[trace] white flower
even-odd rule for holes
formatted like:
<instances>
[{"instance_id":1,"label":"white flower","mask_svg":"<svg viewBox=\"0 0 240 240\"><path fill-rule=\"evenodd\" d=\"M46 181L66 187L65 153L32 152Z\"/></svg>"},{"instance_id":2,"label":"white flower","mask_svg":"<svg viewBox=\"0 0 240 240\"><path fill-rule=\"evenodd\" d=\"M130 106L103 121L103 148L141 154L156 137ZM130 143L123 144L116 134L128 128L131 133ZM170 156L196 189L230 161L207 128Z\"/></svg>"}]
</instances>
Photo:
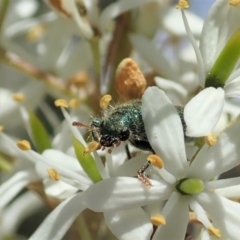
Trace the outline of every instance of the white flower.
<instances>
[{"instance_id":1,"label":"white flower","mask_svg":"<svg viewBox=\"0 0 240 240\"><path fill-rule=\"evenodd\" d=\"M166 239L177 240L184 239L189 219L189 206L196 214L198 219L208 231L217 236L221 235L223 240L228 238L237 240L240 233L240 218L237 213L240 209L240 205L221 196L213 192L212 189L236 185L240 185L240 178L236 178L224 180L211 181L212 178L226 171L239 164L240 148L240 137L237 133L240 128L240 122L237 122L220 135L215 146L209 148L206 144L191 161L187 161L185 150L183 133L181 123L178 115L174 107L163 92L157 88L153 87L146 90L143 96L143 103L142 110L145 127L148 138L156 154L162 158L164 163L164 168L160 169L152 168L154 176L158 176L157 180L151 180L152 184L151 188L147 188L137 179L124 177L120 177L104 180L90 187L85 193L85 200L88 207L93 210L98 212L105 211L113 211L135 209L148 205L159 203L159 204L168 199L160 214L166 219L166 225L160 226L154 234L153 240L162 239ZM212 223L206 215L205 210L212 219ZM191 184L196 184L198 187L190 187Z\"/></svg>"},{"instance_id":2,"label":"white flower","mask_svg":"<svg viewBox=\"0 0 240 240\"><path fill-rule=\"evenodd\" d=\"M77 159L57 150L48 150L44 152L43 156L35 152L30 150L29 153L33 158L38 159L37 171L45 180L48 168L53 168L59 175L61 180L82 191L69 197L64 201L55 209L54 209L30 238L30 240L45 239L49 239L54 240L61 239L72 223L77 217L86 207L84 200L85 190L94 184L93 182L84 172ZM147 216L142 209L133 209L131 212L131 216L129 218L129 211L122 211L116 212L106 211L104 214L106 223L110 229L119 239L124 240L140 239L144 240L152 234L152 228ZM120 174L135 174L138 168L135 161L132 162L130 167L123 164L126 158L124 151L123 145L113 150L113 154L106 156L106 162L105 167L97 153L93 153L100 174L103 179L110 179L118 173L117 168L120 168ZM73 135L84 144L86 144L81 135L76 127L72 126L72 119L64 108L62 108L63 113ZM140 168L144 161L144 156L138 163ZM126 224L128 228L125 228Z\"/></svg>"}]
</instances>

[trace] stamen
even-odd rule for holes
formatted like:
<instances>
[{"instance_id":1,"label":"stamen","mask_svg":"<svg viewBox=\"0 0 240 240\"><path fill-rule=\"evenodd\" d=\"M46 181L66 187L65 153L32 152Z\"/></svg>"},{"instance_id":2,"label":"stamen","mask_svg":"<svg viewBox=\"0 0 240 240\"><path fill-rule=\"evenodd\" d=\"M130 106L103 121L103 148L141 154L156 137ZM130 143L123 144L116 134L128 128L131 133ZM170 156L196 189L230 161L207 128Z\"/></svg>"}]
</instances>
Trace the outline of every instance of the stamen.
<instances>
[{"instance_id":1,"label":"stamen","mask_svg":"<svg viewBox=\"0 0 240 240\"><path fill-rule=\"evenodd\" d=\"M240 4L240 0L230 0L229 3L229 5L234 6L238 6Z\"/></svg>"},{"instance_id":2,"label":"stamen","mask_svg":"<svg viewBox=\"0 0 240 240\"><path fill-rule=\"evenodd\" d=\"M74 98L69 101L69 105L72 109L76 109L80 104L80 100L76 98Z\"/></svg>"},{"instance_id":3,"label":"stamen","mask_svg":"<svg viewBox=\"0 0 240 240\"><path fill-rule=\"evenodd\" d=\"M4 128L1 124L0 127L0 132L2 132Z\"/></svg>"},{"instance_id":4,"label":"stamen","mask_svg":"<svg viewBox=\"0 0 240 240\"><path fill-rule=\"evenodd\" d=\"M109 102L110 103L112 99L111 95L104 95L101 99L100 101L100 105L101 109L105 109L109 106Z\"/></svg>"},{"instance_id":5,"label":"stamen","mask_svg":"<svg viewBox=\"0 0 240 240\"><path fill-rule=\"evenodd\" d=\"M150 187L153 186L150 180L146 177L145 173L148 167L149 167L151 163L152 162L148 161L142 166L142 168L138 170L138 179L144 183L146 185Z\"/></svg>"},{"instance_id":6,"label":"stamen","mask_svg":"<svg viewBox=\"0 0 240 240\"><path fill-rule=\"evenodd\" d=\"M221 238L221 233L219 229L215 228L212 226L213 227L209 227L208 230L209 234L218 238Z\"/></svg>"},{"instance_id":7,"label":"stamen","mask_svg":"<svg viewBox=\"0 0 240 240\"><path fill-rule=\"evenodd\" d=\"M62 99L56 99L58 100L54 100L56 101L54 102L56 107L61 107L68 108L68 104L66 100Z\"/></svg>"},{"instance_id":8,"label":"stamen","mask_svg":"<svg viewBox=\"0 0 240 240\"><path fill-rule=\"evenodd\" d=\"M151 221L153 225L158 227L158 226L162 225L166 225L166 219L164 218L165 217L159 214L158 214L156 215L152 217L151 216Z\"/></svg>"},{"instance_id":9,"label":"stamen","mask_svg":"<svg viewBox=\"0 0 240 240\"><path fill-rule=\"evenodd\" d=\"M98 142L94 141L92 142L90 142L87 147L84 151L84 154L88 154L99 149L100 149L101 146Z\"/></svg>"},{"instance_id":10,"label":"stamen","mask_svg":"<svg viewBox=\"0 0 240 240\"><path fill-rule=\"evenodd\" d=\"M21 150L26 151L31 149L31 147L30 143L26 140L21 140L23 141L19 141L18 140L17 145Z\"/></svg>"},{"instance_id":11,"label":"stamen","mask_svg":"<svg viewBox=\"0 0 240 240\"><path fill-rule=\"evenodd\" d=\"M159 156L152 154L153 155L149 155L147 159L152 165L156 167L161 169L162 168L164 167L164 164L162 160Z\"/></svg>"},{"instance_id":12,"label":"stamen","mask_svg":"<svg viewBox=\"0 0 240 240\"><path fill-rule=\"evenodd\" d=\"M129 100L141 98L146 88L147 84L147 82L137 63L130 58L126 58L122 60L118 66L116 71L115 84L116 91L117 91L121 100L125 102Z\"/></svg>"},{"instance_id":13,"label":"stamen","mask_svg":"<svg viewBox=\"0 0 240 240\"><path fill-rule=\"evenodd\" d=\"M81 71L79 72L78 72L72 76L68 79L67 80L68 85L73 85L77 88L82 88L86 87L88 82L90 78L90 77L87 72Z\"/></svg>"},{"instance_id":14,"label":"stamen","mask_svg":"<svg viewBox=\"0 0 240 240\"><path fill-rule=\"evenodd\" d=\"M215 145L217 142L217 136L215 134L211 133L209 135L205 137L205 141L210 147Z\"/></svg>"},{"instance_id":15,"label":"stamen","mask_svg":"<svg viewBox=\"0 0 240 240\"><path fill-rule=\"evenodd\" d=\"M177 9L185 9L189 8L189 4L187 0L179 0L178 4L176 6Z\"/></svg>"},{"instance_id":16,"label":"stamen","mask_svg":"<svg viewBox=\"0 0 240 240\"><path fill-rule=\"evenodd\" d=\"M60 180L60 176L57 170L55 169L47 169L48 175L49 173L49 178L55 181L56 181Z\"/></svg>"},{"instance_id":17,"label":"stamen","mask_svg":"<svg viewBox=\"0 0 240 240\"><path fill-rule=\"evenodd\" d=\"M19 93L16 93L12 95L12 97L15 101L19 102L23 102L25 100L25 96L24 95Z\"/></svg>"}]
</instances>

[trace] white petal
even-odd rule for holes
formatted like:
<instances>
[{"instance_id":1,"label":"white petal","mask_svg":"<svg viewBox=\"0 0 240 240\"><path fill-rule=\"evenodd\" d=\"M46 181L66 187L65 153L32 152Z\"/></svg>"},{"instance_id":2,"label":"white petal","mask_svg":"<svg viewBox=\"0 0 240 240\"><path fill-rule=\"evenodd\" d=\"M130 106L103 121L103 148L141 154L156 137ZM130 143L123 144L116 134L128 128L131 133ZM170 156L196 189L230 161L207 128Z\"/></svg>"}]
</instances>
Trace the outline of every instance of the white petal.
<instances>
[{"instance_id":1,"label":"white petal","mask_svg":"<svg viewBox=\"0 0 240 240\"><path fill-rule=\"evenodd\" d=\"M111 20L115 18L121 14L121 13L126 12L130 10L138 7L142 5L147 3L157 1L155 0L142 0L134 1L122 0L111 4L106 8L105 8L100 17L100 27L103 32Z\"/></svg>"},{"instance_id":2,"label":"white petal","mask_svg":"<svg viewBox=\"0 0 240 240\"><path fill-rule=\"evenodd\" d=\"M211 217L213 226L219 229L220 229L222 237L220 238L224 239L239 240L240 232L240 215L238 214L240 211L240 204L236 202L229 200L214 193L202 193L197 196L197 201L202 205L204 209L210 216Z\"/></svg>"},{"instance_id":3,"label":"white petal","mask_svg":"<svg viewBox=\"0 0 240 240\"><path fill-rule=\"evenodd\" d=\"M132 44L134 48L149 64L155 71L159 73L159 75L163 75L167 78L173 80L178 80L179 77L172 67L170 63L166 58L161 52L162 51L158 50L153 42L147 38L141 35L135 34L131 34L129 37Z\"/></svg>"},{"instance_id":4,"label":"white petal","mask_svg":"<svg viewBox=\"0 0 240 240\"><path fill-rule=\"evenodd\" d=\"M144 124L148 139L152 147L156 153L158 155L163 159L165 169L177 177L181 177L184 175L186 162L186 155L185 151L183 130L179 115L177 114L176 110L170 101L167 97L164 92L156 87L149 87L145 92L142 99L142 112Z\"/></svg>"},{"instance_id":5,"label":"white petal","mask_svg":"<svg viewBox=\"0 0 240 240\"><path fill-rule=\"evenodd\" d=\"M223 196L227 198L240 198L240 185L235 185L237 186L231 186L223 188L217 189L215 190L215 194L216 193Z\"/></svg>"},{"instance_id":6,"label":"white petal","mask_svg":"<svg viewBox=\"0 0 240 240\"><path fill-rule=\"evenodd\" d=\"M240 177L234 177L236 178L221 179L210 181L205 185L208 189L214 189L225 188L237 185L240 185Z\"/></svg>"},{"instance_id":7,"label":"white petal","mask_svg":"<svg viewBox=\"0 0 240 240\"><path fill-rule=\"evenodd\" d=\"M181 103L185 103L186 100L188 96L188 91L182 85L177 82L176 82L159 77L155 77L154 79L157 86L164 91L167 95L172 101L173 102Z\"/></svg>"},{"instance_id":8,"label":"white petal","mask_svg":"<svg viewBox=\"0 0 240 240\"><path fill-rule=\"evenodd\" d=\"M165 15L163 15L162 23L164 27L165 28L169 31L178 36L186 36L186 31L184 25L182 21L182 18L180 13L179 10L174 7L170 7L168 11L167 11ZM189 11L185 11L187 19L188 19L189 23L194 35L200 36L202 28L203 22L203 21L201 18Z\"/></svg>"},{"instance_id":9,"label":"white petal","mask_svg":"<svg viewBox=\"0 0 240 240\"><path fill-rule=\"evenodd\" d=\"M151 180L153 186L150 188L143 184L139 179L127 177L118 177L104 180L92 186L86 190L85 195L85 202L87 207L97 212L113 210L121 210L134 208L146 205L155 201L159 201L167 199L172 192L172 188L168 184L163 181L159 181Z\"/></svg>"},{"instance_id":10,"label":"white petal","mask_svg":"<svg viewBox=\"0 0 240 240\"><path fill-rule=\"evenodd\" d=\"M240 98L240 78L239 76L225 86L224 89L226 93L226 97L235 97Z\"/></svg>"},{"instance_id":11,"label":"white petal","mask_svg":"<svg viewBox=\"0 0 240 240\"><path fill-rule=\"evenodd\" d=\"M172 208L172 209L166 217L165 215L166 221L166 225L159 226L156 231L154 235L152 240L167 239L176 240L185 239L185 236L189 219L188 201L185 197L180 197L175 203L175 204ZM169 201L165 204L167 205Z\"/></svg>"},{"instance_id":12,"label":"white petal","mask_svg":"<svg viewBox=\"0 0 240 240\"><path fill-rule=\"evenodd\" d=\"M210 9L207 17L204 23L200 41L200 49L205 65L205 73L207 74L211 68L216 58L218 43L219 43L221 27L226 18L228 1L224 0L217 0Z\"/></svg>"},{"instance_id":13,"label":"white petal","mask_svg":"<svg viewBox=\"0 0 240 240\"><path fill-rule=\"evenodd\" d=\"M151 233L152 235L153 228L149 218L145 212L140 208L132 208L134 209L130 209L121 211L117 211L105 212L104 216L105 216L106 223L109 228L116 237L120 240L131 240L135 239L142 240L146 240L150 239Z\"/></svg>"},{"instance_id":14,"label":"white petal","mask_svg":"<svg viewBox=\"0 0 240 240\"><path fill-rule=\"evenodd\" d=\"M215 89L211 87L205 89L199 93L193 98L189 101L184 110L184 116L187 127L186 134L187 136L194 137L206 136L211 133L214 127L217 123L221 115L224 104L224 92L222 88Z\"/></svg>"},{"instance_id":15,"label":"white petal","mask_svg":"<svg viewBox=\"0 0 240 240\"><path fill-rule=\"evenodd\" d=\"M64 201L53 210L47 217L39 227L33 234L29 239L30 240L40 240L38 239L45 240L58 240L62 239L62 238L71 225L75 219L85 208L85 207L82 203L82 201L83 193L79 193Z\"/></svg>"},{"instance_id":16,"label":"white petal","mask_svg":"<svg viewBox=\"0 0 240 240\"><path fill-rule=\"evenodd\" d=\"M45 206L42 200L36 193L29 191L27 191L27 192L19 196L8 206L1 213L1 227L6 234L10 234L11 233L16 232L22 222L30 216L31 216L41 209ZM1 232L0 235L1 237Z\"/></svg>"},{"instance_id":17,"label":"white petal","mask_svg":"<svg viewBox=\"0 0 240 240\"><path fill-rule=\"evenodd\" d=\"M227 171L236 166L240 163L240 135L238 134L240 127L240 121L236 122L218 137L217 144L212 147L204 146L197 155L193 162L190 166L189 171L189 177L193 177L202 179L207 180L219 175L222 173Z\"/></svg>"},{"instance_id":18,"label":"white petal","mask_svg":"<svg viewBox=\"0 0 240 240\"><path fill-rule=\"evenodd\" d=\"M0 185L0 197L1 195L0 207L1 209L5 207L24 187L29 183L33 181L36 181L40 179L39 175L32 169L28 170L21 171L17 173L12 177Z\"/></svg>"}]
</instances>

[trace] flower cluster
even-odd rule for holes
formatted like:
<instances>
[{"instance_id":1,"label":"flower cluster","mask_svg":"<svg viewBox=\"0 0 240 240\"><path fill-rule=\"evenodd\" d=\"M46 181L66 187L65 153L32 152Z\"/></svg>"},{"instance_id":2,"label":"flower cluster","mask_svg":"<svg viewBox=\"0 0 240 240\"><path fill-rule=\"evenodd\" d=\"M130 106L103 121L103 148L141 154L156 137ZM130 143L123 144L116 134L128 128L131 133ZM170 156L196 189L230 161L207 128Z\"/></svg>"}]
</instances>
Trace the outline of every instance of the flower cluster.
<instances>
[{"instance_id":1,"label":"flower cluster","mask_svg":"<svg viewBox=\"0 0 240 240\"><path fill-rule=\"evenodd\" d=\"M18 229L25 220L44 209L48 211L43 221L26 237L30 240L91 239L113 239L112 233L118 240L188 240L192 239L205 240L238 240L240 235L240 177L238 167L240 163L240 104L240 0L215 0L210 8L204 21L195 15L188 0L179 0L177 6L172 6L170 1L154 0L120 1L70 0L45 0L46 4L41 4L35 0L10 1L4 0L0 5L0 61L6 65L1 65L0 79L8 78L0 89L0 168L1 174L0 197L0 239L17 239L22 232ZM20 79L21 84L17 84L10 79ZM9 66L22 72L12 71ZM36 216L33 222L39 222Z\"/></svg>"}]
</instances>

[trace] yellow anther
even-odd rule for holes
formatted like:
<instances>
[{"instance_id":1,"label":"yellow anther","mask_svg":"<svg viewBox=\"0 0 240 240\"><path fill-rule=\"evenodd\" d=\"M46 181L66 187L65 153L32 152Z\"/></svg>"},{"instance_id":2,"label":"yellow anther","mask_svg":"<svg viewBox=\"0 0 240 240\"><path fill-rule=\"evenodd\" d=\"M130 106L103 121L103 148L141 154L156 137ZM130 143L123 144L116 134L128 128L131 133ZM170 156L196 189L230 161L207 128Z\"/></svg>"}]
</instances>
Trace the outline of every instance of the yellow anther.
<instances>
[{"instance_id":1,"label":"yellow anther","mask_svg":"<svg viewBox=\"0 0 240 240\"><path fill-rule=\"evenodd\" d=\"M166 219L164 218L165 217L159 214L156 215L152 217L151 216L151 221L154 226L166 225Z\"/></svg>"},{"instance_id":2,"label":"yellow anther","mask_svg":"<svg viewBox=\"0 0 240 240\"><path fill-rule=\"evenodd\" d=\"M62 99L59 99L55 100L54 104L55 102L55 106L60 107L68 108L68 104L66 100Z\"/></svg>"},{"instance_id":3,"label":"yellow anther","mask_svg":"<svg viewBox=\"0 0 240 240\"><path fill-rule=\"evenodd\" d=\"M1 124L0 127L0 132L2 132L4 128Z\"/></svg>"},{"instance_id":4,"label":"yellow anther","mask_svg":"<svg viewBox=\"0 0 240 240\"><path fill-rule=\"evenodd\" d=\"M93 141L91 142L90 142L85 150L84 149L84 154L87 154L97 150L100 148L100 144L98 142L94 141Z\"/></svg>"},{"instance_id":5,"label":"yellow anther","mask_svg":"<svg viewBox=\"0 0 240 240\"><path fill-rule=\"evenodd\" d=\"M230 0L229 3L231 6L238 6L240 4L240 0Z\"/></svg>"},{"instance_id":6,"label":"yellow anther","mask_svg":"<svg viewBox=\"0 0 240 240\"><path fill-rule=\"evenodd\" d=\"M214 146L217 142L217 136L215 134L211 133L209 135L205 137L205 142L210 146Z\"/></svg>"},{"instance_id":7,"label":"yellow anther","mask_svg":"<svg viewBox=\"0 0 240 240\"><path fill-rule=\"evenodd\" d=\"M112 99L111 95L105 95L101 98L100 102L100 106L102 109L106 109L109 105L109 104Z\"/></svg>"},{"instance_id":8,"label":"yellow anther","mask_svg":"<svg viewBox=\"0 0 240 240\"><path fill-rule=\"evenodd\" d=\"M88 82L90 78L89 74L87 72L81 71L73 75L74 76L69 77L67 81L69 85L73 85L78 88L82 88L86 87Z\"/></svg>"},{"instance_id":9,"label":"yellow anther","mask_svg":"<svg viewBox=\"0 0 240 240\"><path fill-rule=\"evenodd\" d=\"M163 160L158 156L153 154L148 156L147 160L151 162L152 165L156 167L161 169L162 168L164 167L164 163Z\"/></svg>"},{"instance_id":10,"label":"yellow anther","mask_svg":"<svg viewBox=\"0 0 240 240\"><path fill-rule=\"evenodd\" d=\"M189 8L189 4L187 0L179 0L177 5L176 6L177 9L185 9Z\"/></svg>"},{"instance_id":11,"label":"yellow anther","mask_svg":"<svg viewBox=\"0 0 240 240\"><path fill-rule=\"evenodd\" d=\"M37 25L36 25L28 30L27 35L27 39L30 41L35 42L33 41L38 41L40 39L44 36L45 36L46 32L46 26L43 24L39 24Z\"/></svg>"},{"instance_id":12,"label":"yellow anther","mask_svg":"<svg viewBox=\"0 0 240 240\"><path fill-rule=\"evenodd\" d=\"M69 106L73 109L77 108L79 106L80 102L80 100L76 98L72 99L69 101Z\"/></svg>"},{"instance_id":13,"label":"yellow anther","mask_svg":"<svg viewBox=\"0 0 240 240\"><path fill-rule=\"evenodd\" d=\"M19 141L18 140L17 145L21 150L26 151L31 149L31 147L30 143L26 140L21 140L23 141Z\"/></svg>"},{"instance_id":14,"label":"yellow anther","mask_svg":"<svg viewBox=\"0 0 240 240\"><path fill-rule=\"evenodd\" d=\"M25 96L24 95L19 93L16 93L12 95L12 97L15 101L19 102L23 102L25 100Z\"/></svg>"},{"instance_id":15,"label":"yellow anther","mask_svg":"<svg viewBox=\"0 0 240 240\"><path fill-rule=\"evenodd\" d=\"M55 169L47 169L48 175L49 173L49 178L55 181L56 181L60 180L60 176L57 170Z\"/></svg>"},{"instance_id":16,"label":"yellow anther","mask_svg":"<svg viewBox=\"0 0 240 240\"><path fill-rule=\"evenodd\" d=\"M213 227L209 227L208 230L209 234L218 238L221 238L221 233L219 229L215 228L212 226Z\"/></svg>"},{"instance_id":17,"label":"yellow anther","mask_svg":"<svg viewBox=\"0 0 240 240\"><path fill-rule=\"evenodd\" d=\"M133 99L137 99L141 98L146 88L147 84L146 80L137 63L130 58L127 58L122 60L122 62L117 67L115 80L116 90L118 93L121 100L125 102Z\"/></svg>"}]
</instances>

